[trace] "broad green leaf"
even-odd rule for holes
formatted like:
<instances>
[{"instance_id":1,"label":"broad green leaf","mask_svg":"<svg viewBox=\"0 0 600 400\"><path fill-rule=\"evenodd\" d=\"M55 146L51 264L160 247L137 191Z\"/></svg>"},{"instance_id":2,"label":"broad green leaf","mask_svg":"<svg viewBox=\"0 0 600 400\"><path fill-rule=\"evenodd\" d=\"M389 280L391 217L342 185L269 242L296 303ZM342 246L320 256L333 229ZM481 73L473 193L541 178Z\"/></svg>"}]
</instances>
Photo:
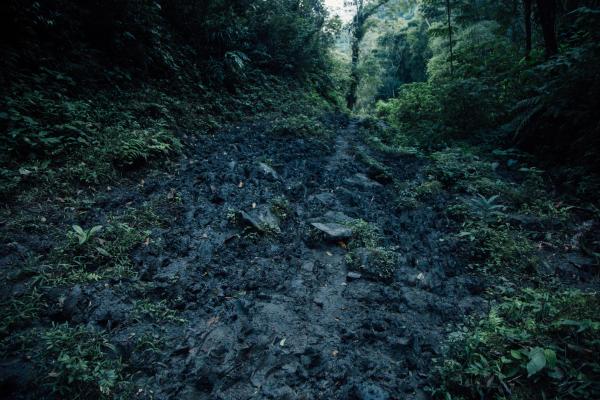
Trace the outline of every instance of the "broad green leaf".
<instances>
[{"instance_id":1,"label":"broad green leaf","mask_svg":"<svg viewBox=\"0 0 600 400\"><path fill-rule=\"evenodd\" d=\"M544 354L549 368L556 368L557 358L555 351L551 349L544 349Z\"/></svg>"},{"instance_id":2,"label":"broad green leaf","mask_svg":"<svg viewBox=\"0 0 600 400\"><path fill-rule=\"evenodd\" d=\"M78 225L72 225L73 230L79 235L85 235L85 233L83 229Z\"/></svg>"},{"instance_id":3,"label":"broad green leaf","mask_svg":"<svg viewBox=\"0 0 600 400\"><path fill-rule=\"evenodd\" d=\"M89 232L88 236L90 236L90 237L94 234L102 229L102 227L101 225L97 225L97 226L92 227Z\"/></svg>"},{"instance_id":4,"label":"broad green leaf","mask_svg":"<svg viewBox=\"0 0 600 400\"><path fill-rule=\"evenodd\" d=\"M536 347L530 351L529 356L529 361L527 365L528 377L530 377L541 371L546 365L546 358L543 348Z\"/></svg>"}]
</instances>

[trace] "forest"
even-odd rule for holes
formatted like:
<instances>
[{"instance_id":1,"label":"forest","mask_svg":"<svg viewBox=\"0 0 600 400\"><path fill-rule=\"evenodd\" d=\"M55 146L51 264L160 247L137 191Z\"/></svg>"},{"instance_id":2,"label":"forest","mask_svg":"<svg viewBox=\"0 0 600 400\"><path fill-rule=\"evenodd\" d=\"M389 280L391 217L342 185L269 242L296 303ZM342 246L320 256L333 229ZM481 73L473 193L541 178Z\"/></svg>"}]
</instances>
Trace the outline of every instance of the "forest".
<instances>
[{"instance_id":1,"label":"forest","mask_svg":"<svg viewBox=\"0 0 600 400\"><path fill-rule=\"evenodd\" d=\"M0 11L0 399L176 399L515 400L599 399L600 391L600 0L3 0Z\"/></svg>"}]
</instances>

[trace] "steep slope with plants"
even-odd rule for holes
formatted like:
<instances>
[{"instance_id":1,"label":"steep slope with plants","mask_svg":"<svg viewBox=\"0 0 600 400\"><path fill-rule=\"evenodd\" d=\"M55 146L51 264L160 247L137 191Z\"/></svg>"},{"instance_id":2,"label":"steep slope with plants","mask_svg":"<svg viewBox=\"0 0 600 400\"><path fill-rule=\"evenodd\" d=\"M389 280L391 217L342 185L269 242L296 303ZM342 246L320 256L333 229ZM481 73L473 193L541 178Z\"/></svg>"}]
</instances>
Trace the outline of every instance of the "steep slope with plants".
<instances>
[{"instance_id":1,"label":"steep slope with plants","mask_svg":"<svg viewBox=\"0 0 600 400\"><path fill-rule=\"evenodd\" d=\"M329 14L322 0L239 0L7 1L0 4L0 150L0 398L15 399L430 399L589 399L600 397L600 313L599 92L600 6L597 1L379 0L346 2L345 22Z\"/></svg>"}]
</instances>

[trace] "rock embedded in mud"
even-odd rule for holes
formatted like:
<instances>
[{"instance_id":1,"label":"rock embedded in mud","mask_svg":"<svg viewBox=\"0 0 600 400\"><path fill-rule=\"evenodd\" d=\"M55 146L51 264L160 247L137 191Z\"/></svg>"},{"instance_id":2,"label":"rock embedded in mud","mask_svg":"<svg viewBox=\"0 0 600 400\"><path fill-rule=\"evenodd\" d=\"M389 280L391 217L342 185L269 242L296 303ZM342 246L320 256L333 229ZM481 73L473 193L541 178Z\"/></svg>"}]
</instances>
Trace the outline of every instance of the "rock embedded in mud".
<instances>
[{"instance_id":1,"label":"rock embedded in mud","mask_svg":"<svg viewBox=\"0 0 600 400\"><path fill-rule=\"evenodd\" d=\"M264 163L260 162L259 164L258 162L258 171L259 171L261 175L270 179L271 180L278 180L279 176L277 172L270 166Z\"/></svg>"},{"instance_id":2,"label":"rock embedded in mud","mask_svg":"<svg viewBox=\"0 0 600 400\"><path fill-rule=\"evenodd\" d=\"M361 278L362 276L361 274L357 272L352 272L352 271L347 273L346 278L349 281L357 280Z\"/></svg>"},{"instance_id":3,"label":"rock embedded in mud","mask_svg":"<svg viewBox=\"0 0 600 400\"><path fill-rule=\"evenodd\" d=\"M335 241L346 240L351 238L353 234L352 229L346 226L336 223L324 223L316 222L311 224L312 226L326 235L328 240Z\"/></svg>"},{"instance_id":4,"label":"rock embedded in mud","mask_svg":"<svg viewBox=\"0 0 600 400\"><path fill-rule=\"evenodd\" d=\"M351 177L344 180L344 182L351 185L360 187L364 189L370 189L382 187L383 185L367 177L366 175L358 173Z\"/></svg>"},{"instance_id":5,"label":"rock embedded in mud","mask_svg":"<svg viewBox=\"0 0 600 400\"><path fill-rule=\"evenodd\" d=\"M248 212L242 211L240 213L242 220L257 230L264 233L280 233L279 220L271 211L268 207L264 206L260 206Z\"/></svg>"},{"instance_id":6,"label":"rock embedded in mud","mask_svg":"<svg viewBox=\"0 0 600 400\"><path fill-rule=\"evenodd\" d=\"M313 261L307 261L303 263L301 267L302 269L303 270L307 272L313 272L315 264Z\"/></svg>"}]
</instances>

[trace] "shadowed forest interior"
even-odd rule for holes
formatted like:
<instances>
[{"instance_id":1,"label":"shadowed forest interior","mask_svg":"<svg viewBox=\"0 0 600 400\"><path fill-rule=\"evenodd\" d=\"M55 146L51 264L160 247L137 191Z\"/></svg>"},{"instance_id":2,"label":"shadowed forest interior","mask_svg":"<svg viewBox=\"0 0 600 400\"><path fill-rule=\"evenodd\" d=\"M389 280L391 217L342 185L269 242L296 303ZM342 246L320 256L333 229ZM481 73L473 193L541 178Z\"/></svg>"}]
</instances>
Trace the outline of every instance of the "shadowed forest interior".
<instances>
[{"instance_id":1,"label":"shadowed forest interior","mask_svg":"<svg viewBox=\"0 0 600 400\"><path fill-rule=\"evenodd\" d=\"M0 5L0 399L345 399L353 400L432 399L600 399L600 0L3 0Z\"/></svg>"}]
</instances>

